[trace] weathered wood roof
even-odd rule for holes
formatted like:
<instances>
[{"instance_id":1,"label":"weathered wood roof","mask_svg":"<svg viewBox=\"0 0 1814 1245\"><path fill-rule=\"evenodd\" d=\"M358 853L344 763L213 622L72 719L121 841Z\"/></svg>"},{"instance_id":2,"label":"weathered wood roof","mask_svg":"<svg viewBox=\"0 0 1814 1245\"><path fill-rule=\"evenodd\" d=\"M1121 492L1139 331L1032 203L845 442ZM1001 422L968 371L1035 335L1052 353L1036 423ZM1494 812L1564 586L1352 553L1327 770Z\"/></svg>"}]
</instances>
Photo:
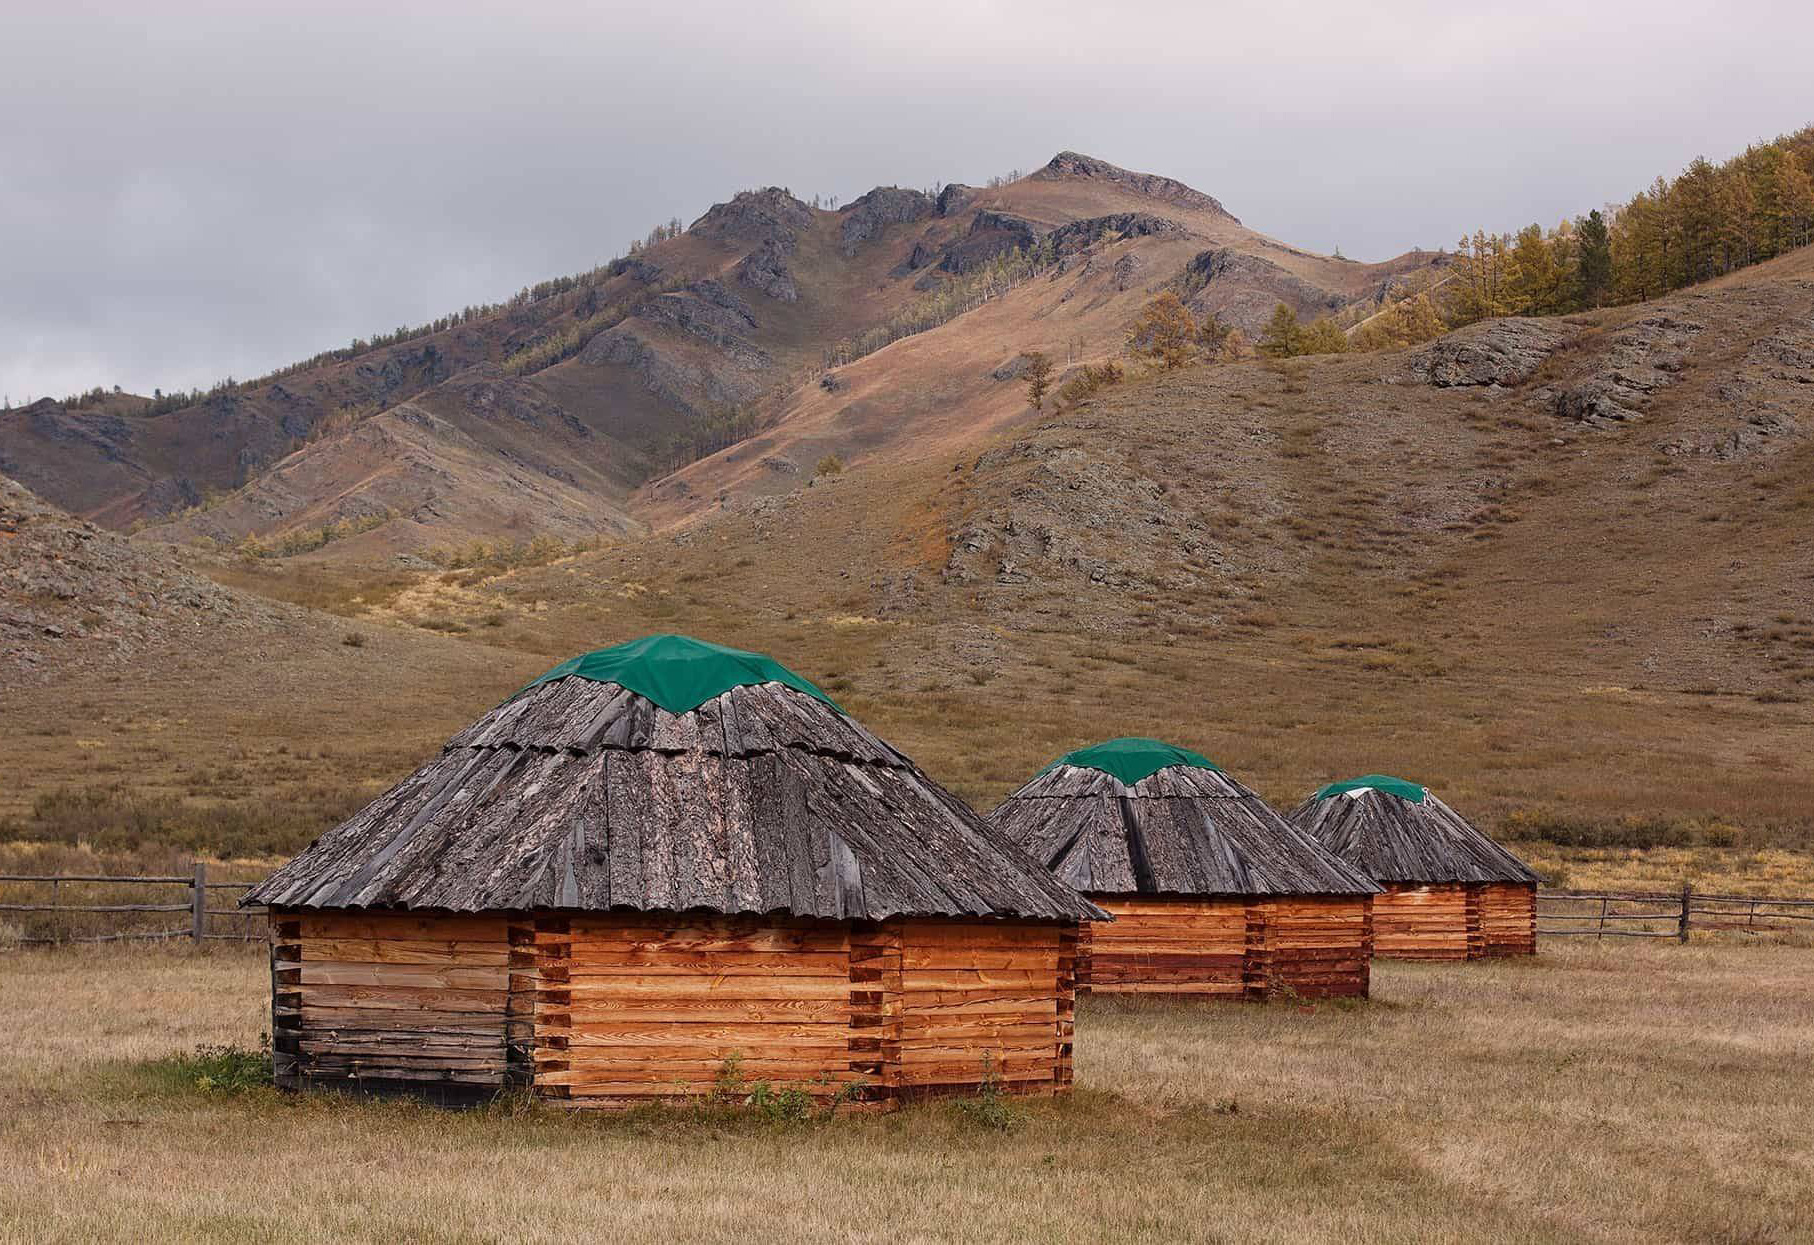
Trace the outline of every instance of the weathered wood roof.
<instances>
[{"instance_id":1,"label":"weathered wood roof","mask_svg":"<svg viewBox=\"0 0 1814 1245\"><path fill-rule=\"evenodd\" d=\"M1309 799L1289 814L1292 822L1363 873L1379 882L1454 883L1539 883L1539 876L1426 789L1423 801L1413 802L1375 788Z\"/></svg>"},{"instance_id":2,"label":"weathered wood roof","mask_svg":"<svg viewBox=\"0 0 1814 1245\"><path fill-rule=\"evenodd\" d=\"M262 882L246 901L282 907L438 909L459 912L544 909L771 913L877 920L895 915L976 916L1073 920L1103 916L891 747L829 705L778 683L734 687L688 713L673 714L617 684L572 677L533 686L455 736L437 756Z\"/></svg>"},{"instance_id":3,"label":"weathered wood roof","mask_svg":"<svg viewBox=\"0 0 1814 1245\"><path fill-rule=\"evenodd\" d=\"M1130 786L1103 770L1060 764L1031 780L990 814L990 822L1079 891L1100 894L1202 895L1373 894L1380 889L1287 822L1252 791L1220 771L1188 766L1166 767Z\"/></svg>"}]
</instances>

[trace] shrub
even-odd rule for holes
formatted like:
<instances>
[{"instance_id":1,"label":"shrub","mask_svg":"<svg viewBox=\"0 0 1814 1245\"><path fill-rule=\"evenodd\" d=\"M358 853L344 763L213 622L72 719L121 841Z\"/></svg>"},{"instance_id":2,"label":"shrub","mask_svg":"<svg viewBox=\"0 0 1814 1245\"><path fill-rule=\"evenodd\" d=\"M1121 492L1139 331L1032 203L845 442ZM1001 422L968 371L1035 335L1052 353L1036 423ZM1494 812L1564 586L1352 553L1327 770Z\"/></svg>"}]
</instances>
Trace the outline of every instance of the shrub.
<instances>
[{"instance_id":1,"label":"shrub","mask_svg":"<svg viewBox=\"0 0 1814 1245\"><path fill-rule=\"evenodd\" d=\"M1058 398L1061 403L1073 405L1088 399L1103 387L1117 385L1123 381L1125 374L1120 365L1111 360L1098 365L1086 365L1059 389Z\"/></svg>"},{"instance_id":2,"label":"shrub","mask_svg":"<svg viewBox=\"0 0 1814 1245\"><path fill-rule=\"evenodd\" d=\"M835 454L827 454L818 461L815 468L815 476L824 477L833 476L843 473L845 466L841 459Z\"/></svg>"}]
</instances>

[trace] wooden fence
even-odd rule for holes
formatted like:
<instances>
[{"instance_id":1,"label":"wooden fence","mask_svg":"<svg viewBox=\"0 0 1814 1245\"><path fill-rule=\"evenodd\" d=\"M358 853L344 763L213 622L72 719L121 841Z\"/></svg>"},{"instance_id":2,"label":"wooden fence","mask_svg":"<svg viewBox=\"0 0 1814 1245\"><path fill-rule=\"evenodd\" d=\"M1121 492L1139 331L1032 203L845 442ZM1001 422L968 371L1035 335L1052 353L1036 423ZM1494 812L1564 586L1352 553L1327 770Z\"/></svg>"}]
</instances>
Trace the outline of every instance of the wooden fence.
<instances>
[{"instance_id":1,"label":"wooden fence","mask_svg":"<svg viewBox=\"0 0 1814 1245\"><path fill-rule=\"evenodd\" d=\"M1686 943L1693 928L1757 934L1807 928L1796 923L1814 921L1814 898L1760 897L1697 892L1687 884L1678 892L1595 892L1542 890L1538 894L1537 931L1540 936L1574 936L1646 938L1673 938Z\"/></svg>"},{"instance_id":2,"label":"wooden fence","mask_svg":"<svg viewBox=\"0 0 1814 1245\"><path fill-rule=\"evenodd\" d=\"M198 945L210 940L250 941L264 938L263 908L210 906L221 892L246 892L255 882L209 882L207 864L197 861L189 875L0 874L0 920L11 914L21 928L0 935L0 942L29 945L66 943L186 939ZM151 891L153 896L179 886L185 890L179 902L124 902L118 893ZM12 901L14 892L33 892L33 901ZM176 928L167 928L180 912L188 917ZM119 927L96 933L90 927L96 924Z\"/></svg>"},{"instance_id":3,"label":"wooden fence","mask_svg":"<svg viewBox=\"0 0 1814 1245\"><path fill-rule=\"evenodd\" d=\"M197 861L189 875L2 874L0 880L0 920L17 913L18 930L0 930L0 944L27 945L131 940L252 941L265 937L264 909L211 906L222 892L244 893L254 882L209 882L207 864ZM1615 891L1601 892L1541 890L1537 899L1537 933L1546 937L1686 938L1693 929L1759 934L1804 929L1814 934L1814 898L1746 896L1698 892L1687 886L1676 892ZM184 888L180 902L124 902L118 892ZM11 898L22 887L34 892L29 901ZM179 912L188 919L169 929ZM95 924L112 927L96 933Z\"/></svg>"}]
</instances>

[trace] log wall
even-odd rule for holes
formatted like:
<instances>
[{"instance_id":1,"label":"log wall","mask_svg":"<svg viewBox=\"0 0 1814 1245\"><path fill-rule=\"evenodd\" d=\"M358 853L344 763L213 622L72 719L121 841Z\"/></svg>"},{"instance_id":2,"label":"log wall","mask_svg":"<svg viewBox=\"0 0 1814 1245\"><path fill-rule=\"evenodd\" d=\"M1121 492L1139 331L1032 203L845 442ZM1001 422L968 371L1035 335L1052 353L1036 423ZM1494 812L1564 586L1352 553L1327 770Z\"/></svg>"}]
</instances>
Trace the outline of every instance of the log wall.
<instances>
[{"instance_id":1,"label":"log wall","mask_svg":"<svg viewBox=\"0 0 1814 1245\"><path fill-rule=\"evenodd\" d=\"M1047 1094L1070 1084L1076 935L1070 927L942 920L907 920L888 924L898 929L901 949L900 1045L897 1087L904 1097L939 1092L970 1092L986 1081L1015 1092Z\"/></svg>"},{"instance_id":2,"label":"log wall","mask_svg":"<svg viewBox=\"0 0 1814 1245\"><path fill-rule=\"evenodd\" d=\"M1254 991L1266 996L1314 999L1368 996L1374 941L1372 902L1369 897L1305 896L1268 899L1249 904L1250 951L1247 972Z\"/></svg>"},{"instance_id":3,"label":"log wall","mask_svg":"<svg viewBox=\"0 0 1814 1245\"><path fill-rule=\"evenodd\" d=\"M1432 960L1463 960L1481 957L1484 951L1479 887L1459 884L1412 885L1385 882L1385 892L1373 898L1374 954L1389 958Z\"/></svg>"},{"instance_id":4,"label":"log wall","mask_svg":"<svg viewBox=\"0 0 1814 1245\"><path fill-rule=\"evenodd\" d=\"M1084 993L1159 993L1240 999L1252 992L1247 970L1249 907L1243 900L1092 896L1093 901L1116 917L1114 922L1083 924L1078 937L1077 986Z\"/></svg>"},{"instance_id":5,"label":"log wall","mask_svg":"<svg viewBox=\"0 0 1814 1245\"><path fill-rule=\"evenodd\" d=\"M435 1090L433 1096L477 1100L509 1087L531 1087L538 1096L584 1108L746 1091L756 1083L884 1104L904 1096L973 1091L986 1081L1014 1093L1052 1092L1070 1084L1076 932L1072 926L980 920L898 920L875 922L630 914L478 917L356 913L272 914L274 1062L280 1087Z\"/></svg>"},{"instance_id":6,"label":"log wall","mask_svg":"<svg viewBox=\"0 0 1814 1245\"><path fill-rule=\"evenodd\" d=\"M1484 954L1488 956L1535 955L1536 951L1535 884L1495 883L1481 887L1480 904Z\"/></svg>"},{"instance_id":7,"label":"log wall","mask_svg":"<svg viewBox=\"0 0 1814 1245\"><path fill-rule=\"evenodd\" d=\"M370 913L305 914L276 912L271 915L273 1069L280 1088L337 1087L374 1092L409 1091L449 1100L484 1099L506 1086L507 1078L506 1019L509 981L507 923L504 918Z\"/></svg>"}]
</instances>

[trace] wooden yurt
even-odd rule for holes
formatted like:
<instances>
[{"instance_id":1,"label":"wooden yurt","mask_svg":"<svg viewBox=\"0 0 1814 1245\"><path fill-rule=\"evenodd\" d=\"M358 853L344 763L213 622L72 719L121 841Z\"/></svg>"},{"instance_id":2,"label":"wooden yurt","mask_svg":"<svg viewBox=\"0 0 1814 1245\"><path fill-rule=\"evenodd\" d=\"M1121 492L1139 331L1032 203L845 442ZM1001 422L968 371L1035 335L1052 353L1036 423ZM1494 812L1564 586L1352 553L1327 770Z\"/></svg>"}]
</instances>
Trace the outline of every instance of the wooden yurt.
<instances>
[{"instance_id":1,"label":"wooden yurt","mask_svg":"<svg viewBox=\"0 0 1814 1245\"><path fill-rule=\"evenodd\" d=\"M576 1106L624 1105L760 1083L872 1103L993 1083L1010 1092L1049 1093L1070 1085L1075 941L1079 924L1103 916L801 677L768 658L679 636L653 636L565 661L455 736L438 755L258 885L246 902L268 905L272 954L272 1032L278 1085L422 1092L441 1100L474 1100L513 1087Z\"/></svg>"},{"instance_id":2,"label":"wooden yurt","mask_svg":"<svg viewBox=\"0 0 1814 1245\"><path fill-rule=\"evenodd\" d=\"M1375 952L1382 957L1447 960L1536 954L1535 899L1539 876L1424 787L1389 775L1374 774L1323 787L1289 815L1295 824L1385 889L1374 901Z\"/></svg>"},{"instance_id":3,"label":"wooden yurt","mask_svg":"<svg viewBox=\"0 0 1814 1245\"><path fill-rule=\"evenodd\" d=\"M1294 828L1258 796L1200 754L1147 738L1121 738L1069 753L1046 768L992 812L990 822L1116 919L1113 923L1086 925L1078 937L1077 988L1100 993L1150 993L1256 1000L1281 993L1312 998L1367 995L1371 949L1371 897L1379 888Z\"/></svg>"}]
</instances>

